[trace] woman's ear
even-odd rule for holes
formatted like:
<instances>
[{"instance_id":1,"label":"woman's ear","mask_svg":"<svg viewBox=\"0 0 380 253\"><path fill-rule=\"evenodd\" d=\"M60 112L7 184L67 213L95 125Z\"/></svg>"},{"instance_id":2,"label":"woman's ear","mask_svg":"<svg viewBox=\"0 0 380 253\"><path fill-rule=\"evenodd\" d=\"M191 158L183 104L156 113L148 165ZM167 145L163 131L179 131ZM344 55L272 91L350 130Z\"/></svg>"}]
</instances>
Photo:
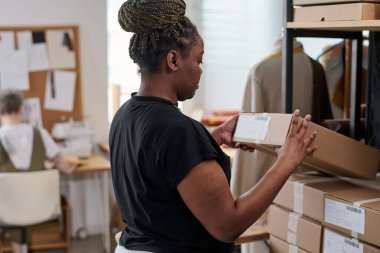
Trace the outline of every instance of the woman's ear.
<instances>
[{"instance_id":1,"label":"woman's ear","mask_svg":"<svg viewBox=\"0 0 380 253\"><path fill-rule=\"evenodd\" d=\"M179 53L177 51L173 50L172 50L168 52L166 59L167 67L173 71L177 71L178 69Z\"/></svg>"}]
</instances>

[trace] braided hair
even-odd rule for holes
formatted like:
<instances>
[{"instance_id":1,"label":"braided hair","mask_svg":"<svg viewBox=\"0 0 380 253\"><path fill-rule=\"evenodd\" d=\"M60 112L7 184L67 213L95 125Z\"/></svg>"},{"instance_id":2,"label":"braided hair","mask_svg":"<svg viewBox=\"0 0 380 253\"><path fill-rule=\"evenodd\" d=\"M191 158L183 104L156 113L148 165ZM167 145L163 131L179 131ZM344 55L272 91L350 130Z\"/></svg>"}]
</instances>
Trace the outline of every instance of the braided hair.
<instances>
[{"instance_id":1,"label":"braided hair","mask_svg":"<svg viewBox=\"0 0 380 253\"><path fill-rule=\"evenodd\" d=\"M120 8L118 14L118 21L123 30L134 33L130 41L129 52L130 56L134 62L138 64L141 72L153 73L157 72L163 59L171 49L178 49L185 59L188 55L192 45L198 35L197 29L185 15L186 3L182 0L127 0Z\"/></svg>"}]
</instances>

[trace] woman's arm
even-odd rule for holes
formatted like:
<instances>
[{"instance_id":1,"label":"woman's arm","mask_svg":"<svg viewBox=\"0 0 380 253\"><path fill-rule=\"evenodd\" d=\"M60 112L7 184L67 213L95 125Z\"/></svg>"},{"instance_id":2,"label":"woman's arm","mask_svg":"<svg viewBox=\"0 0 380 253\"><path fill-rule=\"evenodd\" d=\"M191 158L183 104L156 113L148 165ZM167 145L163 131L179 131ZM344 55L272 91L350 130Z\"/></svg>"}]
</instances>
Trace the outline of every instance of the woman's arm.
<instances>
[{"instance_id":1,"label":"woman's arm","mask_svg":"<svg viewBox=\"0 0 380 253\"><path fill-rule=\"evenodd\" d=\"M310 120L310 116L306 116L301 128L297 133L299 115L299 111L295 111L290 132L285 143L278 151L278 158L276 162L259 182L259 183L235 200L233 198L225 175L219 165L215 160L211 160L203 162L192 169L179 184L177 188L183 200L192 212L212 236L220 241L231 242L246 230L250 225L256 221L272 202L275 197L295 167L304 159L307 154L311 154L317 147L310 147L316 133L305 138L305 134Z\"/></svg>"},{"instance_id":2,"label":"woman's arm","mask_svg":"<svg viewBox=\"0 0 380 253\"><path fill-rule=\"evenodd\" d=\"M76 166L70 165L69 165L59 153L56 155L51 159L45 161L45 167L48 168L55 168L62 172L63 173L68 174L72 173L72 172L75 167Z\"/></svg>"}]
</instances>

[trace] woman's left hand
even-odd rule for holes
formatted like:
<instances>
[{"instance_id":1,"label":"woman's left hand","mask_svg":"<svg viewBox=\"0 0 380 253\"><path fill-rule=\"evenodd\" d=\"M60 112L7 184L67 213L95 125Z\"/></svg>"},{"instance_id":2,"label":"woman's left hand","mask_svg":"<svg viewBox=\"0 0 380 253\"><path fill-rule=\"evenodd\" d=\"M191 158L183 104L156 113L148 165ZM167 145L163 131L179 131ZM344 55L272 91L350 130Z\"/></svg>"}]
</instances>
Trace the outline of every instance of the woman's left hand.
<instances>
[{"instance_id":1,"label":"woman's left hand","mask_svg":"<svg viewBox=\"0 0 380 253\"><path fill-rule=\"evenodd\" d=\"M245 151L253 152L255 148L246 145L244 144L233 142L233 136L239 115L236 115L226 122L219 126L221 144L224 144L230 147L235 148L239 148Z\"/></svg>"}]
</instances>

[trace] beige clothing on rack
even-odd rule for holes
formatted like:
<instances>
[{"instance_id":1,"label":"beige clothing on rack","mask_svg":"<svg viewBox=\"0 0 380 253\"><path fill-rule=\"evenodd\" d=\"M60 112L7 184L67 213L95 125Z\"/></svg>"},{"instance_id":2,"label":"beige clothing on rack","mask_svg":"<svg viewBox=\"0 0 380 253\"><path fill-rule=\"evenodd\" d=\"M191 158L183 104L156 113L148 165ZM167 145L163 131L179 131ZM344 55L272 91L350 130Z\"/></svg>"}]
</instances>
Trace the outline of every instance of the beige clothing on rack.
<instances>
[{"instance_id":1,"label":"beige clothing on rack","mask_svg":"<svg viewBox=\"0 0 380 253\"><path fill-rule=\"evenodd\" d=\"M257 112L280 113L281 109L281 46L278 46L274 53L255 65L250 69L246 84L241 111L246 112ZM231 184L231 190L235 198L254 186L272 165L276 158L256 150L252 153L236 150L233 162ZM301 43L294 41L294 51L293 62L294 60L293 77L294 81L293 86L293 109L299 108L302 115L310 114L312 110L312 100L313 72L311 63L309 57L304 53Z\"/></svg>"}]
</instances>

